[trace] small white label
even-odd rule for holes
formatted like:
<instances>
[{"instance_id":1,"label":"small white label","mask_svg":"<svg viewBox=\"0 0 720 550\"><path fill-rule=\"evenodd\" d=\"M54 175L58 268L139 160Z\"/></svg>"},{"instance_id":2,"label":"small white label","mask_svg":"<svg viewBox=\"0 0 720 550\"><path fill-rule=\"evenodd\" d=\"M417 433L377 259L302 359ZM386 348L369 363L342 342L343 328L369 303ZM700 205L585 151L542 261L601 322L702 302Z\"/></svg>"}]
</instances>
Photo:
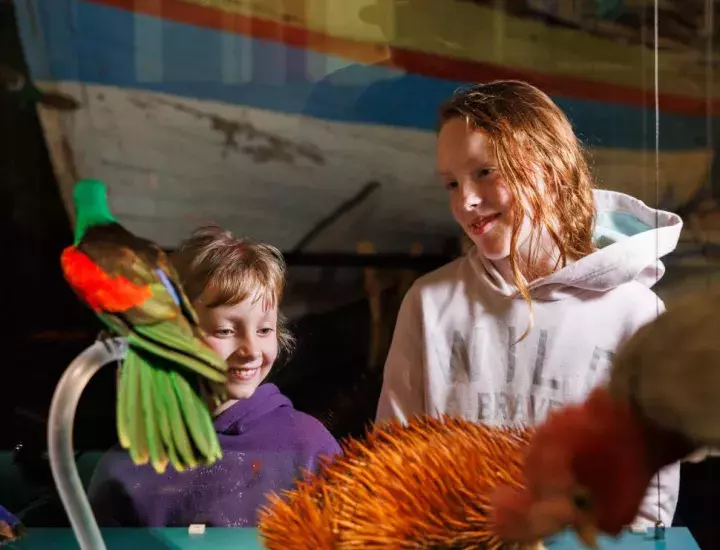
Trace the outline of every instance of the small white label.
<instances>
[{"instance_id":1,"label":"small white label","mask_svg":"<svg viewBox=\"0 0 720 550\"><path fill-rule=\"evenodd\" d=\"M206 528L205 524L191 524L188 528L188 533L191 535L201 535L205 533Z\"/></svg>"}]
</instances>

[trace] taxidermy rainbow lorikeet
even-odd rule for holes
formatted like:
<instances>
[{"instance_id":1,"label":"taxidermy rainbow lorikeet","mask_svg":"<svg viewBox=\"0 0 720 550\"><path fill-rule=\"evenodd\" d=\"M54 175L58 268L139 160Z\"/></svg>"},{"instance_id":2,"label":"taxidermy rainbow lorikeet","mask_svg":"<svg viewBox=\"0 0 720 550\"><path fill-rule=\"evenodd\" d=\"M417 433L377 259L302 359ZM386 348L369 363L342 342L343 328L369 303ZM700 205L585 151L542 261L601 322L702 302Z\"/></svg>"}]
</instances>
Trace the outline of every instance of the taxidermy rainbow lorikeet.
<instances>
[{"instance_id":1,"label":"taxidermy rainbow lorikeet","mask_svg":"<svg viewBox=\"0 0 720 550\"><path fill-rule=\"evenodd\" d=\"M213 464L222 454L204 395L217 404L223 397L227 364L204 343L196 314L180 285L178 276L164 251L154 243L134 235L120 225L110 212L105 184L96 180L82 180L75 185L73 197L76 211L75 243L62 251L61 264L65 278L82 301L92 308L103 323L113 332L127 339L128 349L120 370L117 400L117 428L120 443L129 453L135 465L150 463L158 473L164 472L169 462L178 472L203 464Z\"/></svg>"},{"instance_id":2,"label":"taxidermy rainbow lorikeet","mask_svg":"<svg viewBox=\"0 0 720 550\"><path fill-rule=\"evenodd\" d=\"M2 506L0 504L0 546L13 542L25 535L25 528L19 519L18 519Z\"/></svg>"}]
</instances>

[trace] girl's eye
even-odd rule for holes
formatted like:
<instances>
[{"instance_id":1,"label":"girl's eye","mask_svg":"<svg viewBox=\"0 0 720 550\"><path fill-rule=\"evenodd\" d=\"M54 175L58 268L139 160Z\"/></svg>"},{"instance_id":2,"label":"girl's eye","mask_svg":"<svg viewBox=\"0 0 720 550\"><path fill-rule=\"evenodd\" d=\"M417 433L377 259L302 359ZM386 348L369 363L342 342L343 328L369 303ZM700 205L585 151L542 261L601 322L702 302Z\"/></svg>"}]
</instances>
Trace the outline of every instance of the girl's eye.
<instances>
[{"instance_id":1,"label":"girl's eye","mask_svg":"<svg viewBox=\"0 0 720 550\"><path fill-rule=\"evenodd\" d=\"M225 328L223 329L218 329L214 332L215 336L220 337L228 337L232 335L233 333L232 329Z\"/></svg>"},{"instance_id":2,"label":"girl's eye","mask_svg":"<svg viewBox=\"0 0 720 550\"><path fill-rule=\"evenodd\" d=\"M495 170L492 168L485 168L478 171L478 178L483 178L487 176L493 172Z\"/></svg>"},{"instance_id":3,"label":"girl's eye","mask_svg":"<svg viewBox=\"0 0 720 550\"><path fill-rule=\"evenodd\" d=\"M456 189L458 185L456 181L451 181L453 182L448 182L445 184L445 188L448 190L452 190Z\"/></svg>"},{"instance_id":4,"label":"girl's eye","mask_svg":"<svg viewBox=\"0 0 720 550\"><path fill-rule=\"evenodd\" d=\"M259 330L259 333L263 336L265 336L270 334L275 331L271 328L263 328Z\"/></svg>"}]
</instances>

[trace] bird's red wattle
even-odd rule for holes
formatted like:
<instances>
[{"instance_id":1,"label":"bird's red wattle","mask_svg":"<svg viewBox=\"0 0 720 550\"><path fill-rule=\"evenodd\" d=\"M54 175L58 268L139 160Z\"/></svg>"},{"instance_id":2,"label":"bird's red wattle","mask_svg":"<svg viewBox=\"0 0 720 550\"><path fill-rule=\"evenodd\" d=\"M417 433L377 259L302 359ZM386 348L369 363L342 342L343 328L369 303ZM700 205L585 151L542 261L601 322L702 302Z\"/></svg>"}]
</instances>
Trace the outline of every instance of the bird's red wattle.
<instances>
[{"instance_id":1,"label":"bird's red wattle","mask_svg":"<svg viewBox=\"0 0 720 550\"><path fill-rule=\"evenodd\" d=\"M140 305L151 297L152 292L148 285L140 286L133 283L123 276L112 277L106 273L89 257L74 246L65 249L61 256L61 266L66 279L73 288L80 296L94 311L99 312L103 311L113 313L121 312Z\"/></svg>"}]
</instances>

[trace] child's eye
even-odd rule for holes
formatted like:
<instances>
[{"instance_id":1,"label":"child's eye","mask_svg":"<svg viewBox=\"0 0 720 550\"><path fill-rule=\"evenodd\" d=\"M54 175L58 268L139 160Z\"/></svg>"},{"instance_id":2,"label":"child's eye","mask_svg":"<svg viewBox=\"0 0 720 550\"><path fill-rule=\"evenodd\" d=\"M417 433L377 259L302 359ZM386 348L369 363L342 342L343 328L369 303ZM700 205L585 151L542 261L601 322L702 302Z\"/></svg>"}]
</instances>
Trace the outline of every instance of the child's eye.
<instances>
[{"instance_id":1,"label":"child's eye","mask_svg":"<svg viewBox=\"0 0 720 550\"><path fill-rule=\"evenodd\" d=\"M214 335L218 337L228 337L232 335L233 333L232 329L226 328L222 328L224 329L218 329L214 331Z\"/></svg>"},{"instance_id":2,"label":"child's eye","mask_svg":"<svg viewBox=\"0 0 720 550\"><path fill-rule=\"evenodd\" d=\"M484 168L478 171L478 178L483 178L487 176L493 172L495 168Z\"/></svg>"},{"instance_id":3,"label":"child's eye","mask_svg":"<svg viewBox=\"0 0 720 550\"><path fill-rule=\"evenodd\" d=\"M271 328L263 328L259 330L259 333L264 336L271 334L271 333L275 331Z\"/></svg>"},{"instance_id":4,"label":"child's eye","mask_svg":"<svg viewBox=\"0 0 720 550\"><path fill-rule=\"evenodd\" d=\"M451 181L453 182L449 182L445 183L445 188L448 190L452 190L456 189L458 185L456 181Z\"/></svg>"}]
</instances>

